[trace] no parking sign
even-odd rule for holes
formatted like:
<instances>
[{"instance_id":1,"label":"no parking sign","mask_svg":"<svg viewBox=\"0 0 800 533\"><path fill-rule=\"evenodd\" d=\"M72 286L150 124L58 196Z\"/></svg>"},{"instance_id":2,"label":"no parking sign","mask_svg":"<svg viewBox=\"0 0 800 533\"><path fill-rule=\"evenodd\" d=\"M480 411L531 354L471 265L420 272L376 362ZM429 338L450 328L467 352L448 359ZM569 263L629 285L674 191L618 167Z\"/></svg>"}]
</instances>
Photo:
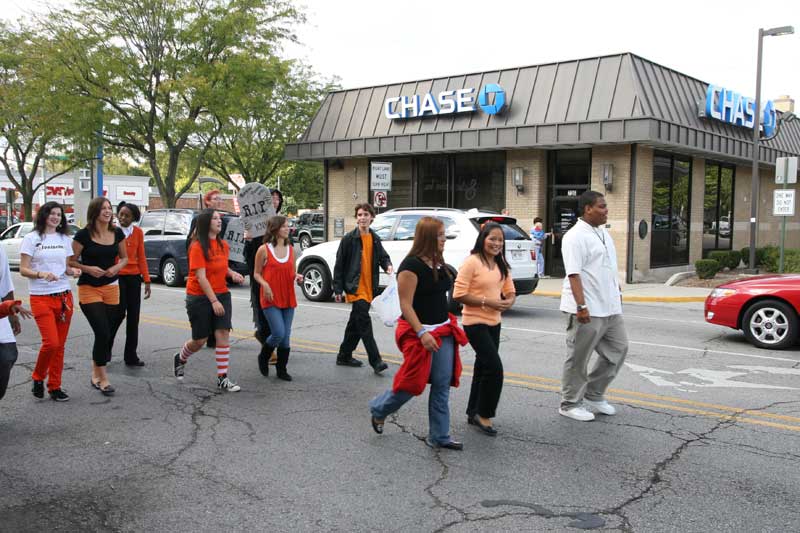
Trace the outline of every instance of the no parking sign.
<instances>
[{"instance_id":1,"label":"no parking sign","mask_svg":"<svg viewBox=\"0 0 800 533\"><path fill-rule=\"evenodd\" d=\"M373 205L377 208L383 208L387 207L388 203L388 196L386 191L375 191Z\"/></svg>"}]
</instances>

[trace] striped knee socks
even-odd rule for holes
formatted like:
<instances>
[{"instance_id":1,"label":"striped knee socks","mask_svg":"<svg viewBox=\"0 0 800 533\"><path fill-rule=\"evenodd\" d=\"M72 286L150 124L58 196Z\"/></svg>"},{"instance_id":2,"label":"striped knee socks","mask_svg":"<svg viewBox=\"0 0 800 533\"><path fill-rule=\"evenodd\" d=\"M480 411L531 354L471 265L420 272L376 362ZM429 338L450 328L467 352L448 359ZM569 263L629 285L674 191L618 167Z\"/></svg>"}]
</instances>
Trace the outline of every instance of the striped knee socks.
<instances>
[{"instance_id":1,"label":"striped knee socks","mask_svg":"<svg viewBox=\"0 0 800 533\"><path fill-rule=\"evenodd\" d=\"M180 358L183 363L186 363L189 357L196 352L191 350L189 346L188 340L183 346L181 349L180 354Z\"/></svg>"},{"instance_id":2,"label":"striped knee socks","mask_svg":"<svg viewBox=\"0 0 800 533\"><path fill-rule=\"evenodd\" d=\"M228 370L230 351L230 346L226 346L216 345L216 358L217 372L218 376L223 376L227 374Z\"/></svg>"}]
</instances>

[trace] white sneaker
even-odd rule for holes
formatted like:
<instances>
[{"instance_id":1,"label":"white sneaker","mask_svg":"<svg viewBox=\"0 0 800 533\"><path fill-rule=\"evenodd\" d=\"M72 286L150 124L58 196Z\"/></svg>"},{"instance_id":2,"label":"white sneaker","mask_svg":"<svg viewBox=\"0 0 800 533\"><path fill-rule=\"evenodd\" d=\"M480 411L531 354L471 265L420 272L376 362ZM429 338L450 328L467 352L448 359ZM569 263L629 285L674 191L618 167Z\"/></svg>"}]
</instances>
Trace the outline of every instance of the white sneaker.
<instances>
[{"instance_id":1,"label":"white sneaker","mask_svg":"<svg viewBox=\"0 0 800 533\"><path fill-rule=\"evenodd\" d=\"M609 403L605 400L597 401L593 401L584 399L584 403L593 411L603 415L612 416L616 414L616 408Z\"/></svg>"},{"instance_id":2,"label":"white sneaker","mask_svg":"<svg viewBox=\"0 0 800 533\"><path fill-rule=\"evenodd\" d=\"M221 390L231 392L237 392L241 390L240 386L231 381L227 376L222 377L218 377L217 386Z\"/></svg>"},{"instance_id":3,"label":"white sneaker","mask_svg":"<svg viewBox=\"0 0 800 533\"><path fill-rule=\"evenodd\" d=\"M563 416L579 421L591 421L595 419L594 415L583 407L581 406L576 406L569 408L559 408L558 412Z\"/></svg>"}]
</instances>

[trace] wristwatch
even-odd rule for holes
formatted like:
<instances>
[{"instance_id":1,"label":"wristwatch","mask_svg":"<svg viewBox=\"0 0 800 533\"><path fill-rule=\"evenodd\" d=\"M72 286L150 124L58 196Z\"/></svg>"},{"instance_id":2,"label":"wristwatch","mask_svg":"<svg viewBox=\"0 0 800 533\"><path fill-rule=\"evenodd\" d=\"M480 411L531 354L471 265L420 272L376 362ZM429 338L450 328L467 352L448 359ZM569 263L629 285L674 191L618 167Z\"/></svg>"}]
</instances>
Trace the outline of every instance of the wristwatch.
<instances>
[{"instance_id":1,"label":"wristwatch","mask_svg":"<svg viewBox=\"0 0 800 533\"><path fill-rule=\"evenodd\" d=\"M581 305L577 305L576 308L578 312L583 311L588 309L587 305L583 304L579 304Z\"/></svg>"}]
</instances>

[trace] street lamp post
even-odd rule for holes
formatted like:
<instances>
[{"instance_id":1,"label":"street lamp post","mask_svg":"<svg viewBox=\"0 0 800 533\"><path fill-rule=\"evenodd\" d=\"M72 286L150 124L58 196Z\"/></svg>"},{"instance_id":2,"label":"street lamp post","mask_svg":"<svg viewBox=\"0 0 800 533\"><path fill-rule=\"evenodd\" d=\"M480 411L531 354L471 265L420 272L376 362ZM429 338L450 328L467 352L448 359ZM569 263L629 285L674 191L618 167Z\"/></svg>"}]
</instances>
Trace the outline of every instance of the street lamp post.
<instances>
[{"instance_id":1,"label":"street lamp post","mask_svg":"<svg viewBox=\"0 0 800 533\"><path fill-rule=\"evenodd\" d=\"M768 29L759 28L758 35L757 70L756 79L755 112L753 131L753 142L751 188L750 242L749 247L749 267L752 271L756 271L755 256L756 245L757 215L758 211L760 178L759 173L759 152L761 108L760 100L761 96L761 80L763 40L764 36L776 36L794 34L793 26L784 26Z\"/></svg>"}]
</instances>

